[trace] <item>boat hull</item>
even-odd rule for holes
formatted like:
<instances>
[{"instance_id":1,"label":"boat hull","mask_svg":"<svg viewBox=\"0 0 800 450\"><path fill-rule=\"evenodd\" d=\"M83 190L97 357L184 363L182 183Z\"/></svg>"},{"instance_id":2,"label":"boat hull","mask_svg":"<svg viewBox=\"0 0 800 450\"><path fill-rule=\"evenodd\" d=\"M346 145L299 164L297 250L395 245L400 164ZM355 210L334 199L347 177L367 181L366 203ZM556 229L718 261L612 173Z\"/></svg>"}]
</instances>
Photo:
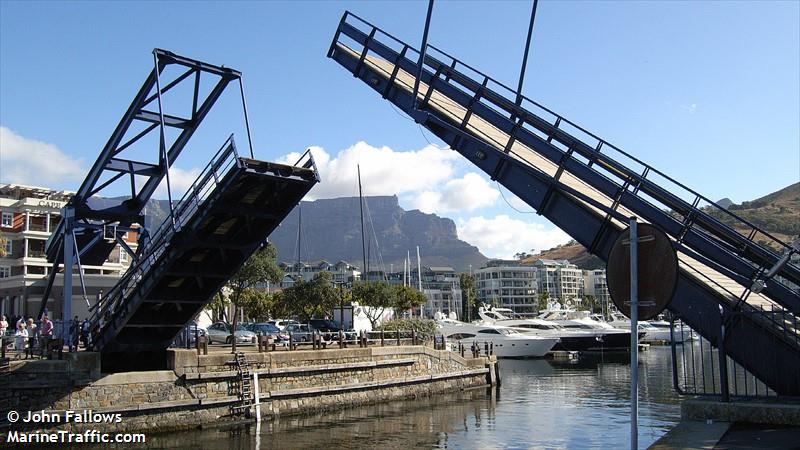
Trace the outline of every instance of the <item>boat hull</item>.
<instances>
[{"instance_id":1,"label":"boat hull","mask_svg":"<svg viewBox=\"0 0 800 450\"><path fill-rule=\"evenodd\" d=\"M459 342L468 349L476 342L482 355L488 344L493 354L499 358L540 358L546 356L554 347L560 341L556 338L516 339L503 339L495 340L491 338L477 337L471 337L455 341Z\"/></svg>"},{"instance_id":2,"label":"boat hull","mask_svg":"<svg viewBox=\"0 0 800 450\"><path fill-rule=\"evenodd\" d=\"M568 351L593 352L629 351L631 347L631 337L629 332L623 332L621 333L611 333L591 335L573 336L562 336L560 341L554 349Z\"/></svg>"}]
</instances>

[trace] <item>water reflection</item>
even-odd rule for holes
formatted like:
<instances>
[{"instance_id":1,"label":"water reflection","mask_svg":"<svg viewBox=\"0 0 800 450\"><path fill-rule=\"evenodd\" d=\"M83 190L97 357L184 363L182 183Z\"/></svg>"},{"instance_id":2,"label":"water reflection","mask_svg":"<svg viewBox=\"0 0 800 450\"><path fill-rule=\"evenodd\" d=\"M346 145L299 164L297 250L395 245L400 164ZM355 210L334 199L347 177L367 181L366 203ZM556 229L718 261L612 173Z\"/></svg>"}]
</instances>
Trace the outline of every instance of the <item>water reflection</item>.
<instances>
[{"instance_id":1,"label":"water reflection","mask_svg":"<svg viewBox=\"0 0 800 450\"><path fill-rule=\"evenodd\" d=\"M502 386L496 391L476 390L448 395L362 407L307 417L288 417L261 424L260 429L253 425L203 431L149 436L149 444L155 448L247 449L258 447L263 448L466 448L494 449L507 448L598 448L627 447L629 436L629 356L589 356L577 361L501 360ZM640 354L640 445L644 448L660 437L679 420L678 396L672 391L669 348L663 346Z\"/></svg>"}]
</instances>

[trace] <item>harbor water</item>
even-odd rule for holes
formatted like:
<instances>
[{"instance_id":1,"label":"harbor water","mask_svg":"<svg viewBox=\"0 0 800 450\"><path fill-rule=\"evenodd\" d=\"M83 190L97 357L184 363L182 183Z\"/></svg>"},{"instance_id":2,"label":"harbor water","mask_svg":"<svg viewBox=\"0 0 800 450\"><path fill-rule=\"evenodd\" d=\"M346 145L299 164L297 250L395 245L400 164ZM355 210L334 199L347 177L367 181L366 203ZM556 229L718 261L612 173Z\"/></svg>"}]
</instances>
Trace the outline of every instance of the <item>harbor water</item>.
<instances>
[{"instance_id":1,"label":"harbor water","mask_svg":"<svg viewBox=\"0 0 800 450\"><path fill-rule=\"evenodd\" d=\"M532 448L625 448L629 446L630 371L629 354L583 356L577 361L530 360L500 360L502 384L497 390L478 390L354 408L312 416L280 418L274 421L185 432L148 435L148 448L177 449L323 448L327 449L372 448L523 449ZM680 418L679 396L672 390L670 347L652 347L640 354L639 429L639 446L644 449L665 434Z\"/></svg>"}]
</instances>

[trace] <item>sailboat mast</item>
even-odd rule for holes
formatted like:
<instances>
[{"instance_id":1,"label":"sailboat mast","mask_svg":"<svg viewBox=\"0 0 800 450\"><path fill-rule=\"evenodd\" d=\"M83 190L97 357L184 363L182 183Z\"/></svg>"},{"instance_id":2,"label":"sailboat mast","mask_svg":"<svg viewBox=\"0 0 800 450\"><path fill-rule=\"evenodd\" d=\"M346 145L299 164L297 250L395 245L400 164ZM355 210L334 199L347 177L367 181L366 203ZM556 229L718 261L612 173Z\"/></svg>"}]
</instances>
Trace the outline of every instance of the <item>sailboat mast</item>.
<instances>
[{"instance_id":1,"label":"sailboat mast","mask_svg":"<svg viewBox=\"0 0 800 450\"><path fill-rule=\"evenodd\" d=\"M299 215L298 219L298 223L297 256L297 265L299 271L300 269L301 256L302 224L302 204L298 204L298 209Z\"/></svg>"},{"instance_id":2,"label":"sailboat mast","mask_svg":"<svg viewBox=\"0 0 800 450\"><path fill-rule=\"evenodd\" d=\"M366 250L366 246L364 226L363 201L363 197L361 180L360 169L360 165L357 166L359 193L360 217L361 224L362 250L363 262L364 278L362 279L366 280L368 272Z\"/></svg>"}]
</instances>

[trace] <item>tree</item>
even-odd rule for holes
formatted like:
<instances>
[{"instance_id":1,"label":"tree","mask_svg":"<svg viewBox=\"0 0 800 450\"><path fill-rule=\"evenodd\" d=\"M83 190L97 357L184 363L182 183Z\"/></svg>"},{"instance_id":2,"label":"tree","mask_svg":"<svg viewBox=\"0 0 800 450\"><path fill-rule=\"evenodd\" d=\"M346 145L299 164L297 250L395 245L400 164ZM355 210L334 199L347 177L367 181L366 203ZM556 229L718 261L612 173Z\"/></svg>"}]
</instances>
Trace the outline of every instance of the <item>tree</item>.
<instances>
[{"instance_id":1,"label":"tree","mask_svg":"<svg viewBox=\"0 0 800 450\"><path fill-rule=\"evenodd\" d=\"M393 295L395 301L394 308L398 317L404 312L416 307L423 305L427 302L427 297L416 289L409 286L399 285L392 285Z\"/></svg>"},{"instance_id":2,"label":"tree","mask_svg":"<svg viewBox=\"0 0 800 450\"><path fill-rule=\"evenodd\" d=\"M7 238L0 236L0 257L7 257L6 252Z\"/></svg>"},{"instance_id":3,"label":"tree","mask_svg":"<svg viewBox=\"0 0 800 450\"><path fill-rule=\"evenodd\" d=\"M468 322L472 321L473 311L477 311L479 306L475 288L475 277L466 273L461 273L459 276L460 285L462 292L462 317Z\"/></svg>"},{"instance_id":4,"label":"tree","mask_svg":"<svg viewBox=\"0 0 800 450\"><path fill-rule=\"evenodd\" d=\"M262 321L268 319L271 311L273 308L273 297L265 291L251 288L243 291L241 305L244 310L246 316L257 321Z\"/></svg>"},{"instance_id":5,"label":"tree","mask_svg":"<svg viewBox=\"0 0 800 450\"><path fill-rule=\"evenodd\" d=\"M394 298L395 292L388 283L381 281L361 281L354 284L351 292L352 300L359 303L359 305L370 307L365 309L365 313L374 330L379 319L384 313L387 308L392 308L396 303Z\"/></svg>"},{"instance_id":6,"label":"tree","mask_svg":"<svg viewBox=\"0 0 800 450\"><path fill-rule=\"evenodd\" d=\"M276 264L277 251L271 243L267 242L253 254L235 274L230 278L225 287L229 294L227 299L234 307L231 334L232 352L236 353L236 342L234 335L237 325L239 312L239 308L244 306L254 298L248 291L254 289L260 284L268 282L279 283L284 273Z\"/></svg>"},{"instance_id":7,"label":"tree","mask_svg":"<svg viewBox=\"0 0 800 450\"><path fill-rule=\"evenodd\" d=\"M285 306L286 310L306 322L314 317L323 315L330 311L339 304L340 298L340 290L338 290L331 284L332 276L331 272L320 272L311 281L307 282L301 279L296 281L293 285L283 291L283 297L281 300Z\"/></svg>"},{"instance_id":8,"label":"tree","mask_svg":"<svg viewBox=\"0 0 800 450\"><path fill-rule=\"evenodd\" d=\"M547 309L549 298L549 294L545 292L541 292L538 296L538 309L539 311Z\"/></svg>"}]
</instances>

